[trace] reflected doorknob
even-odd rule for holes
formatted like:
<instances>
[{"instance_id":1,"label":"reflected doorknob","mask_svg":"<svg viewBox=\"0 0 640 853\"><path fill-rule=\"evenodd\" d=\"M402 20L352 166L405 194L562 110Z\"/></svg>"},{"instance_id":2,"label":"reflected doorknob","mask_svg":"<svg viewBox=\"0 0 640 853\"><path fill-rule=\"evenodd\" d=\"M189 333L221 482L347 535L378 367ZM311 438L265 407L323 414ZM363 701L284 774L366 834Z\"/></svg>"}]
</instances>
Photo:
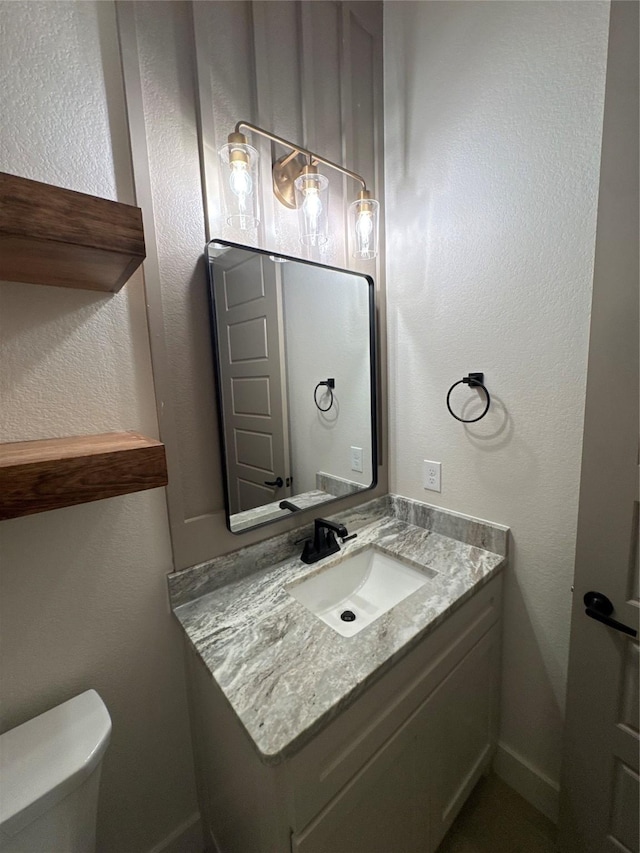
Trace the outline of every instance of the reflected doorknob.
<instances>
[{"instance_id":1,"label":"reflected doorknob","mask_svg":"<svg viewBox=\"0 0 640 853\"><path fill-rule=\"evenodd\" d=\"M277 488L281 488L284 484L284 482L282 478L281 477L277 477L274 481L264 481L265 485Z\"/></svg>"},{"instance_id":2,"label":"reflected doorknob","mask_svg":"<svg viewBox=\"0 0 640 853\"><path fill-rule=\"evenodd\" d=\"M606 625L633 637L637 637L637 631L629 626L623 624L611 618L614 608L612 602L604 594L594 591L590 591L585 594L583 600L586 607L585 611L586 615L599 621Z\"/></svg>"}]
</instances>

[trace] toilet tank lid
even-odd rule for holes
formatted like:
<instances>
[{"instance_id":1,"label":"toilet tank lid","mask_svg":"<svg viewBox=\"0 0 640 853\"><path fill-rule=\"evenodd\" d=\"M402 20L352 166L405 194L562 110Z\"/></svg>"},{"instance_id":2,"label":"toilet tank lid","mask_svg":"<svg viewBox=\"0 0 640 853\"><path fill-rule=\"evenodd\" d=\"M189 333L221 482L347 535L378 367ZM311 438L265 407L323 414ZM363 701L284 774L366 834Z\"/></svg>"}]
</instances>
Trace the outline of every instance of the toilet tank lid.
<instances>
[{"instance_id":1,"label":"toilet tank lid","mask_svg":"<svg viewBox=\"0 0 640 853\"><path fill-rule=\"evenodd\" d=\"M105 704L95 690L89 690L5 733L0 736L0 832L10 836L16 834L45 811L53 807L82 783L98 765L108 744L111 730L111 720Z\"/></svg>"}]
</instances>

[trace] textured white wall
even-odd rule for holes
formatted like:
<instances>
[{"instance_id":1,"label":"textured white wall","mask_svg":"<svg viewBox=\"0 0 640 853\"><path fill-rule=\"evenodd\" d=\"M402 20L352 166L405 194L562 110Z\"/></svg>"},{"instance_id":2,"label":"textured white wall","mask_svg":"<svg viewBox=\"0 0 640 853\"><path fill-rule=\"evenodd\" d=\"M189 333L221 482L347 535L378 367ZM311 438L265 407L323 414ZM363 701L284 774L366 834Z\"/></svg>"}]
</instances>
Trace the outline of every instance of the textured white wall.
<instances>
[{"instance_id":1,"label":"textured white wall","mask_svg":"<svg viewBox=\"0 0 640 853\"><path fill-rule=\"evenodd\" d=\"M287 387L294 494L316 488L316 473L321 472L369 486L372 481L371 448L371 411L368 307L368 285L364 279L302 265L284 264L282 270L287 373ZM334 404L327 413L318 412L312 395L316 384L329 377L335 377ZM351 471L350 446L363 447L363 473ZM320 390L317 397L324 408L329 403Z\"/></svg>"},{"instance_id":2,"label":"textured white wall","mask_svg":"<svg viewBox=\"0 0 640 853\"><path fill-rule=\"evenodd\" d=\"M1 732L92 686L98 690L110 710L114 728L103 771L98 822L98 850L131 853L148 850L196 811L179 628L169 613L165 576L172 566L164 490L154 490L3 522L0 527L1 555L0 596L2 713ZM113 3L4 2L0 4L0 170L121 201L132 202L129 156ZM129 429L156 436L157 429L142 276L140 272L115 296L25 284L0 283L0 440L19 440Z\"/></svg>"},{"instance_id":3,"label":"textured white wall","mask_svg":"<svg viewBox=\"0 0 640 853\"><path fill-rule=\"evenodd\" d=\"M594 248L608 25L607 2L423 2L385 5L385 78L391 491L511 526L514 549L506 586L501 742L553 786L558 780L566 675ZM483 371L494 401L488 417L466 428L449 416L444 403L449 386L470 371ZM421 483L423 458L442 461L442 493L426 492ZM453 401L459 409L477 394L467 389ZM466 408L466 418L479 412L479 397Z\"/></svg>"}]
</instances>

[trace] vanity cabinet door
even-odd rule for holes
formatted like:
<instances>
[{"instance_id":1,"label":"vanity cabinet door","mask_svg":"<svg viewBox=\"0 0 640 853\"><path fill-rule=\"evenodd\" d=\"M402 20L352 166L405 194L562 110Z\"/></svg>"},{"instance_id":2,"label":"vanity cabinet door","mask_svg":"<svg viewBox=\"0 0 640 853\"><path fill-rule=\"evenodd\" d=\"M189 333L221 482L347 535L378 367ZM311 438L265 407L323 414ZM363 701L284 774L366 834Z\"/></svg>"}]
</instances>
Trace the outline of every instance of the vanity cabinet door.
<instances>
[{"instance_id":1,"label":"vanity cabinet door","mask_svg":"<svg viewBox=\"0 0 640 853\"><path fill-rule=\"evenodd\" d=\"M360 850L369 853L423 853L430 848L425 847L424 827L428 825L427 814L418 796L421 786L415 732L411 724L407 724L375 755L301 833L292 836L292 853L353 853Z\"/></svg>"},{"instance_id":2,"label":"vanity cabinet door","mask_svg":"<svg viewBox=\"0 0 640 853\"><path fill-rule=\"evenodd\" d=\"M487 770L493 757L497 736L500 626L494 626L476 644L436 689L422 709L420 748L428 774L431 821L431 851L437 847L482 773Z\"/></svg>"}]
</instances>

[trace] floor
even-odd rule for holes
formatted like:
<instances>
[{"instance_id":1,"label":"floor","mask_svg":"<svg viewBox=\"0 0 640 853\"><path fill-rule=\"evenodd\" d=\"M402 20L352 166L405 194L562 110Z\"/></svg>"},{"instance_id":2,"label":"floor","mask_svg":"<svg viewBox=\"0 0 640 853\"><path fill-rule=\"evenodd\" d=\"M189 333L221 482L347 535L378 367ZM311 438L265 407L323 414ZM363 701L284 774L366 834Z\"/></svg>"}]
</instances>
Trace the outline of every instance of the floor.
<instances>
[{"instance_id":1,"label":"floor","mask_svg":"<svg viewBox=\"0 0 640 853\"><path fill-rule=\"evenodd\" d=\"M557 853L554 824L539 812L495 775L491 775L479 782L436 853Z\"/></svg>"}]
</instances>

